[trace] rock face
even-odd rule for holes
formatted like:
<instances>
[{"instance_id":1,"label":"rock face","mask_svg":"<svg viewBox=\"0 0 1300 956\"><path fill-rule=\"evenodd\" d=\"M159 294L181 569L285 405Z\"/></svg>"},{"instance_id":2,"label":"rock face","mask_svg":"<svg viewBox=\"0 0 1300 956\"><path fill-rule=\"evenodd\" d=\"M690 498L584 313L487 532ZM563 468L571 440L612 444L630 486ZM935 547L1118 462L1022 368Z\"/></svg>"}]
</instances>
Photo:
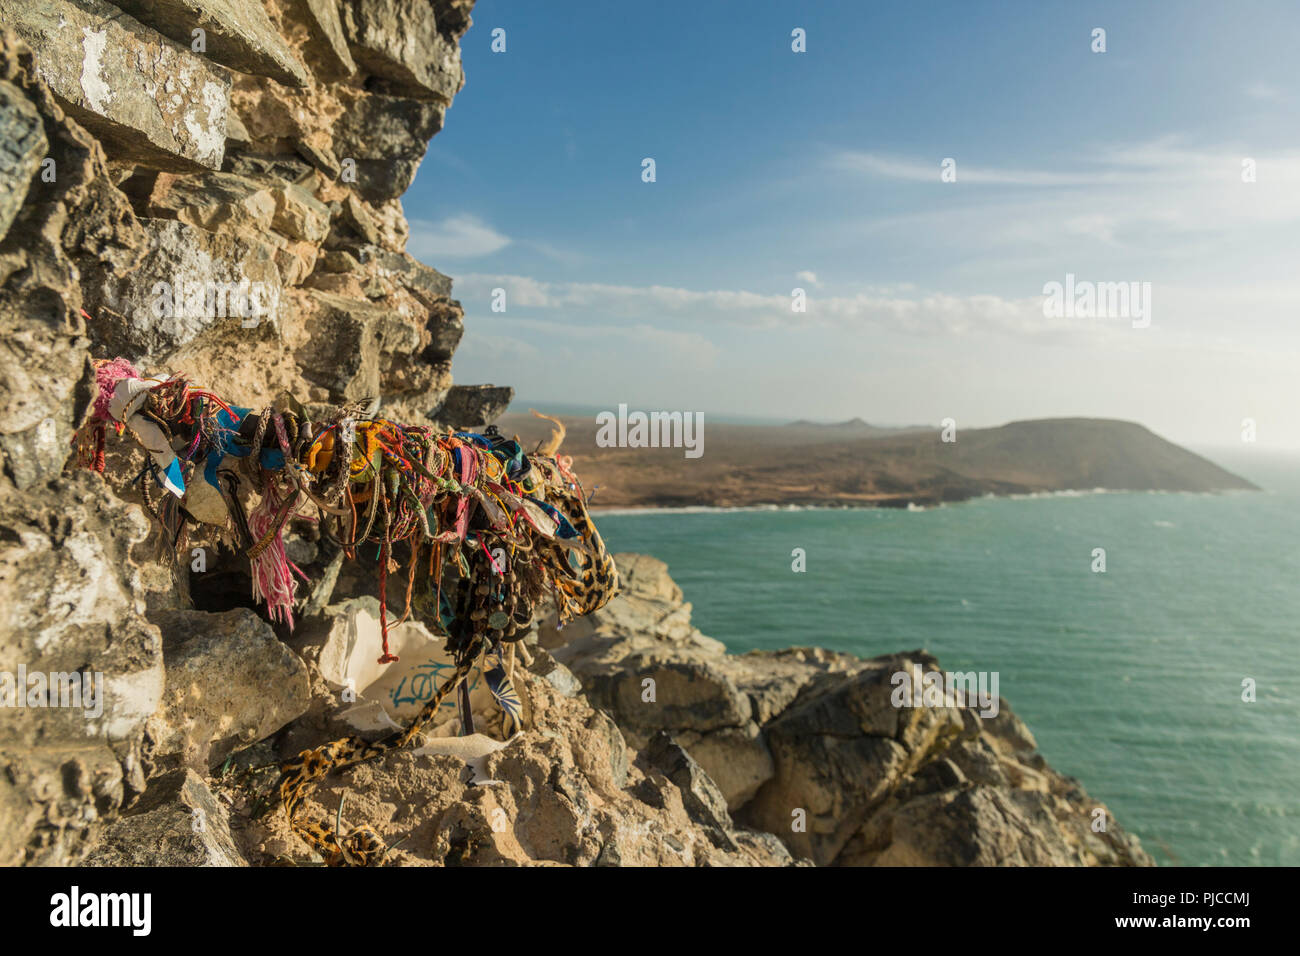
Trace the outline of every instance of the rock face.
<instances>
[{"instance_id":1,"label":"rock face","mask_svg":"<svg viewBox=\"0 0 1300 956\"><path fill-rule=\"evenodd\" d=\"M388 862L404 865L556 865L719 866L792 865L791 854L776 838L732 823L718 797L712 818L701 811L700 793L712 786L697 765L693 776L678 763L630 751L617 725L579 694L569 695L531 669L517 668L515 686L527 700L530 728L508 742L498 742L469 772L464 759L433 747L393 753L328 780L312 797L309 809L333 826L341 802L344 827L365 823L375 828L392 848ZM230 805L231 827L244 858L254 864L305 859L307 852L276 807L264 815L255 812L264 800L264 787L244 784L239 773L233 771L214 785L219 798ZM352 730L331 716L339 711L339 700L318 684L318 712L291 725L280 746L259 748L257 761L286 756L296 748ZM546 656L543 650L534 661L534 668L546 670ZM691 762L678 747L678 760Z\"/></svg>"},{"instance_id":2,"label":"rock face","mask_svg":"<svg viewBox=\"0 0 1300 956\"><path fill-rule=\"evenodd\" d=\"M56 0L38 4L6 0L0 6L6 24L12 24L20 37L39 53L35 70L76 120L114 145L115 151L142 161L160 163L182 169L200 167L219 169L223 160L230 95L230 76L220 66L172 41L107 2Z\"/></svg>"},{"instance_id":3,"label":"rock face","mask_svg":"<svg viewBox=\"0 0 1300 956\"><path fill-rule=\"evenodd\" d=\"M91 848L101 820L145 789L144 726L161 701L164 676L160 634L143 616L144 605L129 567L131 548L145 536L148 524L139 509L117 500L97 478L82 474L73 480L54 479L45 486L46 500L29 493L12 492L0 504L0 672L25 677L7 698L0 678L0 822L0 864L56 865L74 861ZM58 675L59 692L40 684L32 682L31 674ZM80 684L75 701L70 690ZM20 694L26 706L16 706Z\"/></svg>"},{"instance_id":4,"label":"rock face","mask_svg":"<svg viewBox=\"0 0 1300 956\"><path fill-rule=\"evenodd\" d=\"M155 760L174 754L184 764L202 772L221 763L236 750L259 741L306 711L311 701L307 668L276 636L269 625L250 609L241 608L221 613L184 610L157 612L152 619L161 629L166 670L162 703L148 725Z\"/></svg>"},{"instance_id":5,"label":"rock face","mask_svg":"<svg viewBox=\"0 0 1300 956\"><path fill-rule=\"evenodd\" d=\"M122 825L153 834L162 809L144 810L168 773L206 774L236 752L276 732L311 706L308 669L253 611L230 602L213 613L189 608L188 567L168 556L125 478L133 452L110 441L114 483L68 468L70 444L91 396L90 358L122 355L148 371L182 370L251 406L264 406L284 389L311 403L375 397L394 419L435 421L452 387L451 360L464 326L449 278L406 254L407 224L399 201L463 80L458 41L470 24L471 2L354 3L350 0L49 0L0 0L0 462L0 699L25 705L0 707L0 864L73 864L97 847L126 845ZM157 857L174 863L229 860L224 843L194 855ZM197 807L202 796L190 780L167 805ZM70 694L100 687L84 706L45 706Z\"/></svg>"},{"instance_id":6,"label":"rock face","mask_svg":"<svg viewBox=\"0 0 1300 956\"><path fill-rule=\"evenodd\" d=\"M197 774L188 770L179 770L153 779L145 797L124 816L107 826L99 844L83 862L89 866L205 866L235 867L247 865L236 847L229 828L226 808Z\"/></svg>"}]
</instances>

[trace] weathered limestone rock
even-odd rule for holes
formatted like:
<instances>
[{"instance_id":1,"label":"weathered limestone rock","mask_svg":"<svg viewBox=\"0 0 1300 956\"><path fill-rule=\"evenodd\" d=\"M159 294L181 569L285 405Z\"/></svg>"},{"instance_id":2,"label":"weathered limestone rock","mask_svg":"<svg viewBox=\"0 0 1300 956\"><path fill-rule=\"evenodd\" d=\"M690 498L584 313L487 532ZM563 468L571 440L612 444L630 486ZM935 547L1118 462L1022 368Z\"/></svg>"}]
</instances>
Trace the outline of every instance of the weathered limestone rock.
<instances>
[{"instance_id":1,"label":"weathered limestone rock","mask_svg":"<svg viewBox=\"0 0 1300 956\"><path fill-rule=\"evenodd\" d=\"M563 696L573 697L582 692L581 684L569 669L554 659L544 648L533 648L532 653L534 658L531 671L549 683Z\"/></svg>"},{"instance_id":2,"label":"weathered limestone rock","mask_svg":"<svg viewBox=\"0 0 1300 956\"><path fill-rule=\"evenodd\" d=\"M313 291L306 295L313 311L306 324L310 339L297 355L305 380L326 389L330 401L340 403L374 397L380 394L379 355L386 335L399 338L408 345L413 345L410 332L382 306L325 292Z\"/></svg>"},{"instance_id":3,"label":"weathered limestone rock","mask_svg":"<svg viewBox=\"0 0 1300 956\"><path fill-rule=\"evenodd\" d=\"M301 44L299 48L304 59L318 78L325 81L341 79L355 73L357 68L349 50L339 14L339 0L287 0L285 7L288 15L290 35Z\"/></svg>"},{"instance_id":4,"label":"weathered limestone rock","mask_svg":"<svg viewBox=\"0 0 1300 956\"><path fill-rule=\"evenodd\" d=\"M460 38L470 26L471 22L470 16L475 0L433 0L433 4L439 29L446 36Z\"/></svg>"},{"instance_id":5,"label":"weathered limestone rock","mask_svg":"<svg viewBox=\"0 0 1300 956\"><path fill-rule=\"evenodd\" d=\"M156 709L162 693L163 667L159 632L142 617L143 600L135 591L129 548L149 531L142 513L116 498L98 477L82 474L24 493L11 491L0 498L0 675L36 674L60 674L56 707L39 684L9 689L23 693L27 707L0 706L0 860L0 865L76 863L92 845L102 820L145 786L142 749L145 722ZM68 678L80 679L81 692L71 695ZM6 678L0 676L0 700L4 700Z\"/></svg>"},{"instance_id":6,"label":"weathered limestone rock","mask_svg":"<svg viewBox=\"0 0 1300 956\"><path fill-rule=\"evenodd\" d=\"M388 81L396 92L434 99L446 107L464 84L457 39L440 34L434 6L425 0L351 0L343 4L343 23L354 58L363 69Z\"/></svg>"},{"instance_id":7,"label":"weathered limestone rock","mask_svg":"<svg viewBox=\"0 0 1300 956\"><path fill-rule=\"evenodd\" d=\"M29 186L47 152L48 146L39 112L19 88L8 82L0 82L0 239L4 238L13 220L27 195Z\"/></svg>"},{"instance_id":8,"label":"weathered limestone rock","mask_svg":"<svg viewBox=\"0 0 1300 956\"><path fill-rule=\"evenodd\" d=\"M308 83L307 70L283 40L258 0L116 0L119 7L184 47L192 49L197 41L193 31L201 28L204 32L202 53L221 64L241 72L263 75L289 85L304 86Z\"/></svg>"},{"instance_id":9,"label":"weathered limestone rock","mask_svg":"<svg viewBox=\"0 0 1300 956\"><path fill-rule=\"evenodd\" d=\"M276 204L273 225L282 235L319 245L329 233L330 211L305 188L291 184L275 191L274 196Z\"/></svg>"},{"instance_id":10,"label":"weathered limestone rock","mask_svg":"<svg viewBox=\"0 0 1300 956\"><path fill-rule=\"evenodd\" d=\"M231 232L252 231L265 234L271 232L277 207L274 180L226 173L211 173L198 176L180 176L163 173L153 176L144 206L144 214L151 218L174 219L191 226L212 232Z\"/></svg>"},{"instance_id":11,"label":"weathered limestone rock","mask_svg":"<svg viewBox=\"0 0 1300 956\"><path fill-rule=\"evenodd\" d=\"M474 786L464 760L450 755L404 751L362 764L345 775L327 778L309 801L309 812L333 811L345 799L344 826L371 825L390 845L403 841L389 853L389 862L401 865L485 865L782 866L794 863L788 851L775 839L732 825L718 796L709 802L707 777L679 748L670 744L663 756L672 778L644 760L631 761L621 733L609 717L592 708L584 698L559 692L549 681L521 667L515 673L516 688L528 701L529 729L486 756ZM243 856L255 865L281 858L302 859L306 851L278 812L254 818L251 813L260 797L256 790L240 786L232 775L216 783L217 794L230 797L232 818L241 824L233 831ZM338 705L318 683L318 703L331 709ZM299 746L302 738L290 733L287 748ZM691 816L711 812L707 826Z\"/></svg>"},{"instance_id":12,"label":"weathered limestone rock","mask_svg":"<svg viewBox=\"0 0 1300 956\"><path fill-rule=\"evenodd\" d=\"M841 865L920 866L1062 866L1088 864L1085 854L1074 852L1064 838L1054 816L1039 795L989 786L964 786L958 777L950 786L880 809L861 829L836 860Z\"/></svg>"},{"instance_id":13,"label":"weathered limestone rock","mask_svg":"<svg viewBox=\"0 0 1300 956\"><path fill-rule=\"evenodd\" d=\"M154 758L176 754L186 766L203 771L224 761L230 754L268 736L304 712L310 704L308 676L304 663L278 640L268 624L251 610L243 608L218 614L195 611L158 612L152 617L162 631L166 676L160 708L149 722L149 733L154 745Z\"/></svg>"},{"instance_id":14,"label":"weathered limestone rock","mask_svg":"<svg viewBox=\"0 0 1300 956\"><path fill-rule=\"evenodd\" d=\"M199 776L189 769L182 769L154 779L137 805L126 815L108 825L98 846L83 863L88 866L199 866L238 867L247 865L237 850L229 828L226 809Z\"/></svg>"},{"instance_id":15,"label":"weathered limestone rock","mask_svg":"<svg viewBox=\"0 0 1300 956\"><path fill-rule=\"evenodd\" d=\"M463 311L457 302L444 299L432 303L429 308L429 317L426 327L430 335L430 343L422 353L421 358L432 364L449 362L463 335L464 328Z\"/></svg>"},{"instance_id":16,"label":"weathered limestone rock","mask_svg":"<svg viewBox=\"0 0 1300 956\"><path fill-rule=\"evenodd\" d=\"M646 759L667 776L681 791L685 808L692 819L703 825L724 830L732 828L732 821L724 797L715 784L692 757L665 732L660 731L651 740L646 750Z\"/></svg>"},{"instance_id":17,"label":"weathered limestone rock","mask_svg":"<svg viewBox=\"0 0 1300 956\"><path fill-rule=\"evenodd\" d=\"M432 416L435 420L453 427L473 429L480 428L496 420L508 407L514 395L513 388L487 385L465 386L453 385Z\"/></svg>"},{"instance_id":18,"label":"weathered limestone rock","mask_svg":"<svg viewBox=\"0 0 1300 956\"><path fill-rule=\"evenodd\" d=\"M115 156L167 166L221 168L230 88L229 74L206 59L177 44L101 0L55 0L34 4L21 0L0 0L0 15L38 52L37 67L41 76L77 120L115 146Z\"/></svg>"},{"instance_id":19,"label":"weathered limestone rock","mask_svg":"<svg viewBox=\"0 0 1300 956\"><path fill-rule=\"evenodd\" d=\"M339 90L342 112L334 127L334 153L341 160L352 160L355 164L357 191L367 201L380 201L399 197L410 185L426 152L428 141L442 128L445 107L434 101L376 93L362 94Z\"/></svg>"},{"instance_id":20,"label":"weathered limestone rock","mask_svg":"<svg viewBox=\"0 0 1300 956\"><path fill-rule=\"evenodd\" d=\"M755 795L763 783L775 776L775 765L766 737L757 723L751 721L740 727L728 727L702 734L695 731L679 732L679 742L688 748L701 765L711 768L710 775L723 795L728 806L743 806Z\"/></svg>"},{"instance_id":21,"label":"weathered limestone rock","mask_svg":"<svg viewBox=\"0 0 1300 956\"><path fill-rule=\"evenodd\" d=\"M381 240L378 229L365 203L359 200L355 194L349 193L342 205L341 212L342 220L357 235L368 243L376 246Z\"/></svg>"},{"instance_id":22,"label":"weathered limestone rock","mask_svg":"<svg viewBox=\"0 0 1300 956\"><path fill-rule=\"evenodd\" d=\"M51 176L28 176L20 183L26 195L0 245L0 402L0 456L5 474L18 488L26 488L60 473L73 429L84 407L85 394L78 391L87 369L79 278L92 282L105 272L132 268L141 234L126 198L111 184L102 150L86 131L67 119L36 72L32 53L10 36L0 46L0 78L37 112Z\"/></svg>"},{"instance_id":23,"label":"weathered limestone rock","mask_svg":"<svg viewBox=\"0 0 1300 956\"><path fill-rule=\"evenodd\" d=\"M427 306L446 299L451 295L452 283L450 278L404 253L396 253L372 244L358 247L357 256L361 263L371 266L377 276L389 278L415 293ZM354 201L350 203L364 210L365 205Z\"/></svg>"},{"instance_id":24,"label":"weathered limestone rock","mask_svg":"<svg viewBox=\"0 0 1300 956\"><path fill-rule=\"evenodd\" d=\"M748 698L733 684L724 670L704 658L678 659L669 655L635 652L621 659L620 666L592 666L580 658L573 659L588 696L643 733L686 727L699 731L742 726L749 722L752 712ZM605 640L597 634L575 649L580 652L588 644ZM554 651L560 661L570 661L563 647Z\"/></svg>"},{"instance_id":25,"label":"weathered limestone rock","mask_svg":"<svg viewBox=\"0 0 1300 956\"><path fill-rule=\"evenodd\" d=\"M283 287L275 250L247 231L213 231L171 219L142 220L148 242L141 268L106 282L91 299L99 319L90 329L98 354L123 354L136 360L167 367L182 349L201 343L215 349L226 343L253 340L275 334L282 320Z\"/></svg>"},{"instance_id":26,"label":"weathered limestone rock","mask_svg":"<svg viewBox=\"0 0 1300 956\"><path fill-rule=\"evenodd\" d=\"M849 838L859 829L875 804L928 756L925 750L920 753L900 742L902 714L926 722L928 738L961 733L961 717L947 709L896 710L890 705L888 676L901 665L875 668L836 683L831 693L807 694L807 700L791 707L764 728L776 771L746 806L742 815L754 826L781 834L793 851L809 857L821 866L834 861ZM791 819L796 810L805 814L806 830L791 830Z\"/></svg>"}]
</instances>

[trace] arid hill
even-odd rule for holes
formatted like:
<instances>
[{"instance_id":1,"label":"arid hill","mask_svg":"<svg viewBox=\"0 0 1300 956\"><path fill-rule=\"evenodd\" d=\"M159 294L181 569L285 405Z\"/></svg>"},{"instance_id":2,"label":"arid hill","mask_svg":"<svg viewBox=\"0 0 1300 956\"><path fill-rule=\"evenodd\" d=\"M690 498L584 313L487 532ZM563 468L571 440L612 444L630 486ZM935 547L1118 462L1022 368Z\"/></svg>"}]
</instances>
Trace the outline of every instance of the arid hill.
<instances>
[{"instance_id":1,"label":"arid hill","mask_svg":"<svg viewBox=\"0 0 1300 956\"><path fill-rule=\"evenodd\" d=\"M702 456L688 459L681 448L603 448L596 445L597 426L593 418L562 417L568 431L562 450L572 456L597 507L737 506L763 504L810 504L902 507L960 501L978 496L1093 489L1204 492L1256 489L1253 484L1132 422L1079 418L1020 421L995 428L958 430L955 442L942 442L939 428L885 430L858 420L833 425L799 424L773 426L710 424L706 416ZM502 432L519 435L529 447L549 433L550 425L524 412L512 411L497 422Z\"/></svg>"}]
</instances>

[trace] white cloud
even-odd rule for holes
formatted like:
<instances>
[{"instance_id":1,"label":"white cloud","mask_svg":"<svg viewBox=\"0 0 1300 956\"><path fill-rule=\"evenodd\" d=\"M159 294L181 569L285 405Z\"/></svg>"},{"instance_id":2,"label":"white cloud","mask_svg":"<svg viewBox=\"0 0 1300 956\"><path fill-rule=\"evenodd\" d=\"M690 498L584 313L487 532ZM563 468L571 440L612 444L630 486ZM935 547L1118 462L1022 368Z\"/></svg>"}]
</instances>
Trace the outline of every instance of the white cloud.
<instances>
[{"instance_id":1,"label":"white cloud","mask_svg":"<svg viewBox=\"0 0 1300 956\"><path fill-rule=\"evenodd\" d=\"M956 184L941 183L940 159L904 158L844 149L831 154L826 162L831 168L875 178L934 184L949 190L962 184L999 185L1034 187L1108 187L1123 186L1147 188L1173 187L1195 182L1207 186L1223 184L1240 185L1241 161L1248 155L1271 167L1276 180L1293 186L1300 182L1300 152L1293 150L1259 156L1246 146L1199 148L1183 145L1173 136L1128 147L1104 149L1084 156L1074 167L1029 169L981 165L956 156Z\"/></svg>"},{"instance_id":2,"label":"white cloud","mask_svg":"<svg viewBox=\"0 0 1300 956\"><path fill-rule=\"evenodd\" d=\"M580 356L587 365L600 361L618 367L634 354L638 366L651 360L680 369L706 370L714 368L721 351L708 337L696 331L674 329L643 323L625 325L576 323L538 319L512 318L498 314L493 316L493 333L479 333L483 323L470 323L465 342L472 343L469 354L476 360L490 353L498 360L520 361L544 368L565 356ZM545 339L545 349L540 349L526 340Z\"/></svg>"},{"instance_id":3,"label":"white cloud","mask_svg":"<svg viewBox=\"0 0 1300 956\"><path fill-rule=\"evenodd\" d=\"M950 184L942 183L940 162L944 157L936 157L931 161L892 157L861 151L845 150L834 153L828 163L834 169L862 174L875 178L946 185L976 184L1039 186L1067 186L1116 182L1116 174L1106 172L1056 171L997 168L966 163L961 156L952 157L956 162L956 183Z\"/></svg>"},{"instance_id":4,"label":"white cloud","mask_svg":"<svg viewBox=\"0 0 1300 956\"><path fill-rule=\"evenodd\" d=\"M407 251L418 259L466 258L486 255L497 251L510 244L511 239L493 229L477 217L465 214L448 217L436 222L419 219L411 220Z\"/></svg>"},{"instance_id":5,"label":"white cloud","mask_svg":"<svg viewBox=\"0 0 1300 956\"><path fill-rule=\"evenodd\" d=\"M846 165L862 175L916 177L934 185L921 198L897 213L857 216L848 208L840 220L821 224L819 235L844 247L866 240L885 243L898 256L911 249L928 256L940 235L954 275L984 274L1021 275L1046 259L1079 272L1099 262L1107 271L1127 266L1115 256L1140 265L1147 275L1177 266L1226 273L1275 261L1274 271L1290 270L1285 232L1300 227L1300 149L1258 150L1238 144L1195 148L1167 139L1098 151L1061 172L971 170L959 165L958 184L940 184L935 163ZM1242 182L1243 163L1249 158L1256 164L1256 182ZM1006 189L961 188L971 182L1006 183ZM1038 188L1054 177L1071 188Z\"/></svg>"},{"instance_id":6,"label":"white cloud","mask_svg":"<svg viewBox=\"0 0 1300 956\"><path fill-rule=\"evenodd\" d=\"M485 313L500 323L504 314L486 312L494 288L506 289L507 317L511 309L562 310L569 319L591 316L591 324L574 323L556 324L535 316L511 317L537 330L592 330L587 334L608 337L636 329L635 338L643 342L653 333L686 349L698 350L706 339L664 327L670 322L686 320L714 328L720 323L751 328L821 327L855 331L870 330L945 336L990 333L1058 338L1080 336L1099 338L1121 331L1124 324L1075 319L1045 318L1040 294L1013 300L989 294L959 295L920 292L904 295L871 291L848 295L807 297L807 313L792 313L790 294L731 290L698 291L664 286L632 286L568 282L550 283L530 277L470 274L456 278L457 295L470 314Z\"/></svg>"},{"instance_id":7,"label":"white cloud","mask_svg":"<svg viewBox=\"0 0 1300 956\"><path fill-rule=\"evenodd\" d=\"M796 279L814 287L820 287L821 284L815 273L809 270L803 270L796 273Z\"/></svg>"},{"instance_id":8,"label":"white cloud","mask_svg":"<svg viewBox=\"0 0 1300 956\"><path fill-rule=\"evenodd\" d=\"M1110 216L1099 214L1090 214L1075 217L1065 220L1064 225L1065 231L1070 234L1090 237L1108 243L1115 241L1115 220Z\"/></svg>"}]
</instances>

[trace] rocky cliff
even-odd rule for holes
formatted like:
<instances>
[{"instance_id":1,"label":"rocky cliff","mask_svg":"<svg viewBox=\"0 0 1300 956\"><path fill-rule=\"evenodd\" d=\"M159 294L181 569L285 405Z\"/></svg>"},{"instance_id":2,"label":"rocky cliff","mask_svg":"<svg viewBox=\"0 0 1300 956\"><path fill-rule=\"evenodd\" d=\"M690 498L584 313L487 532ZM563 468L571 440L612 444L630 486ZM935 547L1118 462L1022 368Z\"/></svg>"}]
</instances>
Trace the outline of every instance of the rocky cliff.
<instances>
[{"instance_id":1,"label":"rocky cliff","mask_svg":"<svg viewBox=\"0 0 1300 956\"><path fill-rule=\"evenodd\" d=\"M334 403L377 396L394 418L474 426L490 420L509 402L509 390L452 384L451 359L464 327L448 278L404 252L408 231L400 200L463 81L458 42L470 23L471 0L124 0L116 5L95 0L0 0L0 628L0 672L104 674L103 713L91 721L62 708L0 710L0 863L68 863L84 856L105 819L138 802L153 766L147 724L171 693L164 675L173 671L157 614L189 606L187 574L161 555L129 482L135 457L125 445L109 449L111 483L66 469L72 436L87 409L91 357L126 356L146 371L182 371L258 408L285 389L307 402ZM270 637L251 622L243 633L253 643ZM267 667L286 664L269 645Z\"/></svg>"},{"instance_id":2,"label":"rocky cliff","mask_svg":"<svg viewBox=\"0 0 1300 956\"><path fill-rule=\"evenodd\" d=\"M124 355L147 371L182 371L258 408L284 389L317 404L378 398L389 416L461 426L490 422L509 401L509 389L453 385L450 362L464 325L447 277L408 256L401 197L462 82L458 42L470 24L471 0L52 0L0 3L0 500L0 864L260 864L311 859L268 795L276 762L333 737L393 721L380 704L403 700L400 686L357 699L353 661L375 658L374 574L331 555L305 523L292 526L291 556L315 581L295 632L272 627L250 599L246 562L206 540L178 558L153 528L131 479L143 461L126 441L108 448L110 480L70 467L70 444L91 396L91 356ZM658 561L622 555L628 592L594 618L561 632L545 625L524 649L516 679L527 717L522 736L444 736L328 779L311 800L341 825L373 825L393 847L389 862L746 865L936 863L1144 864L1147 856L1077 785L1044 765L1027 730L1004 708L990 721L957 706L904 711L890 705L887 675L906 664L933 671L936 662L919 652L871 662L817 650L733 656L690 626L689 607ZM418 624L399 634L408 658L434 641Z\"/></svg>"}]
</instances>

